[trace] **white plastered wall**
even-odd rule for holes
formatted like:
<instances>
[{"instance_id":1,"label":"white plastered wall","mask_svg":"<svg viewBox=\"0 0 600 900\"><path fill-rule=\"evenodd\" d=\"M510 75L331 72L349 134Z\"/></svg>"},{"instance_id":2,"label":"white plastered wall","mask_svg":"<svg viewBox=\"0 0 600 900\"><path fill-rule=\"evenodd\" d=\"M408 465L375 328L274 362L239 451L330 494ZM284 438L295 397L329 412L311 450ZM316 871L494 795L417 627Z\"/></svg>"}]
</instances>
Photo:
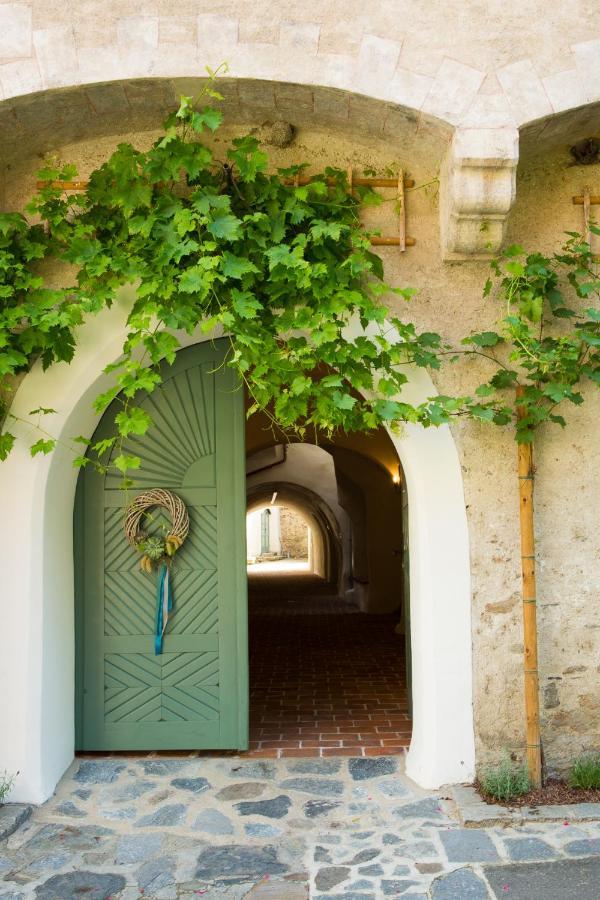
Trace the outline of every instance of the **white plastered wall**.
<instances>
[{"instance_id":1,"label":"white plastered wall","mask_svg":"<svg viewBox=\"0 0 600 900\"><path fill-rule=\"evenodd\" d=\"M98 420L91 403L108 377L101 374L105 366L120 356L128 301L126 296L110 311L105 311L81 330L77 352L70 365L58 364L44 373L37 364L22 382L11 410L18 417L41 405L58 409L49 426L62 443L51 456L30 458L27 440L19 440L13 453L0 468L0 489L4 514L1 521L3 650L0 659L0 723L0 765L11 772L20 771L11 799L40 803L49 796L74 756L74 644L73 507L78 471L73 468L69 437L92 434ZM412 744L407 759L407 773L424 788L468 780L474 775L469 547L461 472L454 442L448 427L427 430L408 426L401 437L392 435L405 473L409 499L411 610L414 720ZM413 372L404 396L418 403L436 392L425 372Z\"/></svg>"},{"instance_id":2,"label":"white plastered wall","mask_svg":"<svg viewBox=\"0 0 600 900\"><path fill-rule=\"evenodd\" d=\"M248 559L256 558L263 552L262 547L262 515L266 512L270 513L269 526L269 543L268 552L278 554L281 552L281 541L279 511L278 507L265 506L261 508L247 513L246 520L246 550Z\"/></svg>"}]
</instances>

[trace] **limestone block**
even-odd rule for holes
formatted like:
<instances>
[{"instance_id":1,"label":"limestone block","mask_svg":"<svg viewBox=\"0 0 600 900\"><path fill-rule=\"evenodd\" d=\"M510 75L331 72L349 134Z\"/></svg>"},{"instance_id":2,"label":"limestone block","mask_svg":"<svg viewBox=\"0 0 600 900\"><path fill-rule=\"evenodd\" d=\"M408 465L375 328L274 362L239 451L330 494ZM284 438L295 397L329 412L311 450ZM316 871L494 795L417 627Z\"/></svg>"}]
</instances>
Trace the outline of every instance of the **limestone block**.
<instances>
[{"instance_id":1,"label":"limestone block","mask_svg":"<svg viewBox=\"0 0 600 900\"><path fill-rule=\"evenodd\" d=\"M199 56L202 66L207 64L215 67L225 61L232 65L235 61L236 48L238 40L238 19L216 13L204 13L197 16L197 36Z\"/></svg>"},{"instance_id":2,"label":"limestone block","mask_svg":"<svg viewBox=\"0 0 600 900\"><path fill-rule=\"evenodd\" d=\"M382 131L386 117L387 110L385 104L376 102L369 98L355 95L350 95L349 110L349 118L350 124L367 131L372 134L377 135Z\"/></svg>"},{"instance_id":3,"label":"limestone block","mask_svg":"<svg viewBox=\"0 0 600 900\"><path fill-rule=\"evenodd\" d=\"M276 20L272 22L266 22L263 20L240 21L239 30L239 41L242 43L267 44L275 44L279 42L279 24Z\"/></svg>"},{"instance_id":4,"label":"limestone block","mask_svg":"<svg viewBox=\"0 0 600 900\"><path fill-rule=\"evenodd\" d=\"M103 85L90 85L86 90L86 96L87 100L90 105L98 115L107 116L119 116L127 112L130 108L122 84L105 84Z\"/></svg>"},{"instance_id":5,"label":"limestone block","mask_svg":"<svg viewBox=\"0 0 600 900\"><path fill-rule=\"evenodd\" d=\"M421 109L426 98L430 91L433 84L433 78L401 68L397 69L389 84L389 99L399 104L415 109Z\"/></svg>"},{"instance_id":6,"label":"limestone block","mask_svg":"<svg viewBox=\"0 0 600 900\"><path fill-rule=\"evenodd\" d=\"M362 38L358 56L358 70L362 81L373 80L378 82L390 80L396 70L401 48L401 43L397 41L383 38L368 33Z\"/></svg>"},{"instance_id":7,"label":"limestone block","mask_svg":"<svg viewBox=\"0 0 600 900\"><path fill-rule=\"evenodd\" d=\"M35 30L33 34L33 41L44 85L46 88L71 85L79 83L79 67L74 34L72 27L68 26L57 26L44 29Z\"/></svg>"},{"instance_id":8,"label":"limestone block","mask_svg":"<svg viewBox=\"0 0 600 900\"><path fill-rule=\"evenodd\" d=\"M575 57L576 67L580 77L587 87L587 92L590 100L600 100L600 38L588 41L577 43L572 46L572 50Z\"/></svg>"},{"instance_id":9,"label":"limestone block","mask_svg":"<svg viewBox=\"0 0 600 900\"><path fill-rule=\"evenodd\" d=\"M204 72L204 64L198 59L198 49L196 43L182 43L177 45L170 43L160 43L152 64L152 74L157 76L174 77L192 76Z\"/></svg>"},{"instance_id":10,"label":"limestone block","mask_svg":"<svg viewBox=\"0 0 600 900\"><path fill-rule=\"evenodd\" d=\"M314 109L316 118L327 122L331 121L338 122L347 122L349 115L349 98L348 94L340 90L329 88L321 88L315 92L314 99Z\"/></svg>"},{"instance_id":11,"label":"limestone block","mask_svg":"<svg viewBox=\"0 0 600 900\"><path fill-rule=\"evenodd\" d=\"M559 112L584 105L592 99L590 95L590 86L579 70L573 69L568 71L560 72L542 79L545 90L555 112Z\"/></svg>"},{"instance_id":12,"label":"limestone block","mask_svg":"<svg viewBox=\"0 0 600 900\"><path fill-rule=\"evenodd\" d=\"M496 129L456 129L441 175L440 190L440 210L443 259L460 260L471 258L489 258L498 252L503 240L506 220L515 198L516 190L516 167L518 159L518 131L514 128Z\"/></svg>"},{"instance_id":13,"label":"limestone block","mask_svg":"<svg viewBox=\"0 0 600 900\"><path fill-rule=\"evenodd\" d=\"M239 100L240 106L262 109L269 109L275 107L275 86L273 83L258 81L249 81L247 82L240 82L238 89Z\"/></svg>"},{"instance_id":14,"label":"limestone block","mask_svg":"<svg viewBox=\"0 0 600 900\"><path fill-rule=\"evenodd\" d=\"M477 93L485 78L485 73L479 70L445 57L434 80L430 91L423 104L423 110L430 114L451 122L456 122L468 107Z\"/></svg>"},{"instance_id":15,"label":"limestone block","mask_svg":"<svg viewBox=\"0 0 600 900\"><path fill-rule=\"evenodd\" d=\"M141 50L154 48L158 47L159 21L157 16L129 16L119 19L117 23L117 39L119 44L132 50L137 49Z\"/></svg>"},{"instance_id":16,"label":"limestone block","mask_svg":"<svg viewBox=\"0 0 600 900\"><path fill-rule=\"evenodd\" d=\"M454 136L454 152L456 160L463 165L485 165L493 167L504 164L510 161L516 165L518 157L518 136L514 128L492 129L457 129Z\"/></svg>"},{"instance_id":17,"label":"limestone block","mask_svg":"<svg viewBox=\"0 0 600 900\"><path fill-rule=\"evenodd\" d=\"M97 46L93 48L78 48L79 74L81 82L85 84L103 81L116 80L124 76L121 55L118 49L114 44Z\"/></svg>"},{"instance_id":18,"label":"limestone block","mask_svg":"<svg viewBox=\"0 0 600 900\"><path fill-rule=\"evenodd\" d=\"M40 72L36 60L20 60L22 61L7 63L0 66L0 83L6 98L30 93L42 90L42 81Z\"/></svg>"},{"instance_id":19,"label":"limestone block","mask_svg":"<svg viewBox=\"0 0 600 900\"><path fill-rule=\"evenodd\" d=\"M348 90L348 85L356 85L356 59L342 54L318 54L316 58L311 61L310 69L307 70L304 80L309 83L324 85Z\"/></svg>"},{"instance_id":20,"label":"limestone block","mask_svg":"<svg viewBox=\"0 0 600 900\"><path fill-rule=\"evenodd\" d=\"M552 112L552 108L541 81L535 69L531 60L522 60L499 69L496 74L505 92L518 124L523 124L546 115Z\"/></svg>"},{"instance_id":21,"label":"limestone block","mask_svg":"<svg viewBox=\"0 0 600 900\"><path fill-rule=\"evenodd\" d=\"M0 8L0 59L7 60L30 57L32 49L32 22L31 9L21 3L1 3Z\"/></svg>"},{"instance_id":22,"label":"limestone block","mask_svg":"<svg viewBox=\"0 0 600 900\"><path fill-rule=\"evenodd\" d=\"M394 139L398 138L405 139L408 129L414 130L419 121L419 113L411 109L389 107L384 122L384 134L390 138Z\"/></svg>"},{"instance_id":23,"label":"limestone block","mask_svg":"<svg viewBox=\"0 0 600 900\"><path fill-rule=\"evenodd\" d=\"M339 21L331 23L328 22L321 25L319 41L319 53L338 53L357 54L361 43L360 32L353 21L347 21Z\"/></svg>"},{"instance_id":24,"label":"limestone block","mask_svg":"<svg viewBox=\"0 0 600 900\"><path fill-rule=\"evenodd\" d=\"M280 46L290 52L306 54L312 56L316 55L318 46L320 27L317 23L282 22L280 28Z\"/></svg>"},{"instance_id":25,"label":"limestone block","mask_svg":"<svg viewBox=\"0 0 600 900\"><path fill-rule=\"evenodd\" d=\"M174 16L161 16L159 20L159 27L158 38L159 44L167 43L179 45L197 44L197 24L195 18L190 16L186 17Z\"/></svg>"},{"instance_id":26,"label":"limestone block","mask_svg":"<svg viewBox=\"0 0 600 900\"><path fill-rule=\"evenodd\" d=\"M461 128L493 128L514 127L516 123L515 118L507 97L504 93L490 94L479 94L473 100L461 118L459 124Z\"/></svg>"},{"instance_id":27,"label":"limestone block","mask_svg":"<svg viewBox=\"0 0 600 900\"><path fill-rule=\"evenodd\" d=\"M308 86L296 85L283 83L275 85L275 101L277 108L283 111L302 109L305 110L312 110L314 104L312 88Z\"/></svg>"},{"instance_id":28,"label":"limestone block","mask_svg":"<svg viewBox=\"0 0 600 900\"><path fill-rule=\"evenodd\" d=\"M209 60L210 65L217 65L221 62L227 61L229 74L240 79L251 78L269 80L301 80L296 76L299 60L292 57L289 64L278 45L268 44L259 45L255 44L238 44L236 48L227 52L223 51L219 55L212 53ZM206 62L205 54L201 54L200 59L201 65ZM302 60L301 72L305 72L305 64Z\"/></svg>"},{"instance_id":29,"label":"limestone block","mask_svg":"<svg viewBox=\"0 0 600 900\"><path fill-rule=\"evenodd\" d=\"M158 111L172 108L175 102L171 83L166 82L147 80L137 80L126 85L125 90L129 104L134 109L147 112L153 115Z\"/></svg>"}]
</instances>

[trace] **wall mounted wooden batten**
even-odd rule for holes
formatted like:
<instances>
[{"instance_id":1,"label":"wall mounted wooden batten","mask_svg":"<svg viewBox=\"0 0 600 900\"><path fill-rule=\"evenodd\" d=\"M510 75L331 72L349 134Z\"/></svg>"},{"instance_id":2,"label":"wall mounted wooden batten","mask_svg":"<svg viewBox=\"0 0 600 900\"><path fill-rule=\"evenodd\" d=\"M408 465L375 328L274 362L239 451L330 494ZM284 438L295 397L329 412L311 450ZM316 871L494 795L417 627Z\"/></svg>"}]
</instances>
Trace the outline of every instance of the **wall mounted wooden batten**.
<instances>
[{"instance_id":1,"label":"wall mounted wooden batten","mask_svg":"<svg viewBox=\"0 0 600 900\"><path fill-rule=\"evenodd\" d=\"M413 179L406 178L401 170L397 178L373 177L354 176L353 171L350 167L347 172L348 182L351 192L354 187L363 186L373 188L387 188L396 189L398 206L398 235L375 235L370 238L372 246L397 246L403 253L407 247L415 246L415 239L406 235L406 215L405 188L413 188L415 183ZM86 180L58 181L47 181L39 180L35 183L37 188L52 187L61 189L65 191L85 191L90 183ZM297 176L292 179L286 179L284 183L294 185L308 185L312 180L312 176ZM326 183L335 184L335 179L328 178ZM600 197L596 200L600 203Z\"/></svg>"},{"instance_id":2,"label":"wall mounted wooden batten","mask_svg":"<svg viewBox=\"0 0 600 900\"><path fill-rule=\"evenodd\" d=\"M591 205L600 205L600 195L592 195L587 187L583 189L583 194L572 197L572 201L574 205L579 205L583 206L584 227L584 238L587 244L591 244L591 234L590 225L591 213L590 209Z\"/></svg>"}]
</instances>

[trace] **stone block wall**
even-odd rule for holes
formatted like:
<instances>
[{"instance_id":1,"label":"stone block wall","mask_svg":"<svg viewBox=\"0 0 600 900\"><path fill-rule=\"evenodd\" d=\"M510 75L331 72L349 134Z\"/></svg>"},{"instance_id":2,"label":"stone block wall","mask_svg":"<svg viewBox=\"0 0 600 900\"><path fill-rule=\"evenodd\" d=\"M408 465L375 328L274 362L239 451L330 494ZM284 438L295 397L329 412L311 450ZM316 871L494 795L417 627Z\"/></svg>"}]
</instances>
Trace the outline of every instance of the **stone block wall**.
<instances>
[{"instance_id":1,"label":"stone block wall","mask_svg":"<svg viewBox=\"0 0 600 900\"><path fill-rule=\"evenodd\" d=\"M288 555L294 559L304 559L308 558L308 526L299 514L293 510L285 507L280 508L280 529L281 551L284 556Z\"/></svg>"}]
</instances>

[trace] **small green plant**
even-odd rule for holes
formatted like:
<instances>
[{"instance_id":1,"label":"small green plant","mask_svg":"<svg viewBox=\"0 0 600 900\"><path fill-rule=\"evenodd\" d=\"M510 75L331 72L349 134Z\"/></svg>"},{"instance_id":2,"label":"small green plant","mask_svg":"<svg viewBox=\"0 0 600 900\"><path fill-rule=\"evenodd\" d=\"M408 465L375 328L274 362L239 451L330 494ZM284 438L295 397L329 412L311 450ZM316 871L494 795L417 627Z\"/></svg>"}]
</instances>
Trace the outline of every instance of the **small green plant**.
<instances>
[{"instance_id":1,"label":"small green plant","mask_svg":"<svg viewBox=\"0 0 600 900\"><path fill-rule=\"evenodd\" d=\"M587 789L600 789L600 753L584 755L576 759L571 768L569 779L570 786L574 788Z\"/></svg>"},{"instance_id":2,"label":"small green plant","mask_svg":"<svg viewBox=\"0 0 600 900\"><path fill-rule=\"evenodd\" d=\"M0 806L4 803L10 792L15 781L16 775L9 775L6 769L3 774L0 774Z\"/></svg>"},{"instance_id":3,"label":"small green plant","mask_svg":"<svg viewBox=\"0 0 600 900\"><path fill-rule=\"evenodd\" d=\"M507 756L498 766L486 770L479 781L483 792L497 800L505 802L527 794L531 788L531 782L525 766L516 764Z\"/></svg>"}]
</instances>

